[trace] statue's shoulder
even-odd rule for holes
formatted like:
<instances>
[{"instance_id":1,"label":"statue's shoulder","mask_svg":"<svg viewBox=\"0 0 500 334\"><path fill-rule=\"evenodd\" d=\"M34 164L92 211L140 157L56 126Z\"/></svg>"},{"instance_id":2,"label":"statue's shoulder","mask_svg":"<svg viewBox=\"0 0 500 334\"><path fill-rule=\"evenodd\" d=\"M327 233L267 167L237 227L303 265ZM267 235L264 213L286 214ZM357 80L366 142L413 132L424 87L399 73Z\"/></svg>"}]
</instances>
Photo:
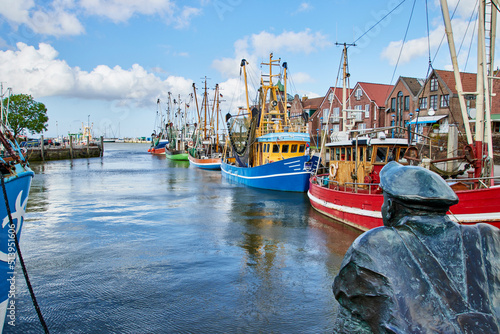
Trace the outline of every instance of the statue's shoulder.
<instances>
[{"instance_id":1,"label":"statue's shoulder","mask_svg":"<svg viewBox=\"0 0 500 334\"><path fill-rule=\"evenodd\" d=\"M361 249L367 247L372 248L381 242L385 244L389 241L394 240L394 238L397 233L393 228L382 226L383 227L378 227L367 231L361 235L353 242L352 247L357 249Z\"/></svg>"},{"instance_id":2,"label":"statue's shoulder","mask_svg":"<svg viewBox=\"0 0 500 334\"><path fill-rule=\"evenodd\" d=\"M368 265L368 263L376 263L378 258L385 256L394 256L392 249L395 243L401 242L401 239L397 237L397 232L392 228L383 226L372 229L359 236L351 245L345 255L343 260L342 267L343 267L350 262L354 262L360 264Z\"/></svg>"}]
</instances>

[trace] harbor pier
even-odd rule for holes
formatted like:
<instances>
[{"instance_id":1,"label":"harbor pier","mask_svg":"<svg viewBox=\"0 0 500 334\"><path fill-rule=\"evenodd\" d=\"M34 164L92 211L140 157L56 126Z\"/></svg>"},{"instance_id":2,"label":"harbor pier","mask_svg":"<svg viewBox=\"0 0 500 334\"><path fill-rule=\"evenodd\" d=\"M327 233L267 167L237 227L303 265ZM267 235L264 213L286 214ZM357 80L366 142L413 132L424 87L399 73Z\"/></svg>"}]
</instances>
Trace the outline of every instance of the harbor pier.
<instances>
[{"instance_id":1,"label":"harbor pier","mask_svg":"<svg viewBox=\"0 0 500 334\"><path fill-rule=\"evenodd\" d=\"M74 143L71 136L69 143L62 144L58 146L50 144L51 145L45 145L44 140L42 135L41 141L41 145L37 147L31 147L27 148L27 153L26 157L28 161L46 161L53 160L76 159L81 158L102 157L104 149L103 142L103 137L100 137L99 143L87 141L86 143Z\"/></svg>"}]
</instances>

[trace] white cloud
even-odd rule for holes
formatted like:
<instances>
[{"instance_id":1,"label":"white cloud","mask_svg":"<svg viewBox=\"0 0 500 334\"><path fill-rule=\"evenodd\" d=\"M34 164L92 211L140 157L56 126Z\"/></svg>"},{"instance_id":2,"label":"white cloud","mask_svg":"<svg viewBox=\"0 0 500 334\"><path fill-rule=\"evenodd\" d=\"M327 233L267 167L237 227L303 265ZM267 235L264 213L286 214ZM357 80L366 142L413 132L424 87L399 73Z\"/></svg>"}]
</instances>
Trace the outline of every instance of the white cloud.
<instances>
[{"instance_id":1,"label":"white cloud","mask_svg":"<svg viewBox=\"0 0 500 334\"><path fill-rule=\"evenodd\" d=\"M38 49L23 43L17 43L18 50L0 52L0 75L3 81L7 82L9 87L13 88L14 93L27 93L32 95L36 98L51 96L62 96L105 100L126 101L141 105L148 105L159 96L165 96L169 90L181 94L187 94L191 93L192 80L180 77L170 76L163 80L153 74L148 72L138 64L134 64L130 69L123 69L118 66L111 68L104 65L97 66L91 72L83 71L77 67L70 67L65 61L57 59L58 53L53 47L47 44L41 43Z\"/></svg>"},{"instance_id":2,"label":"white cloud","mask_svg":"<svg viewBox=\"0 0 500 334\"><path fill-rule=\"evenodd\" d=\"M246 106L245 91L242 72L240 67L242 59L247 60L247 73L250 99L254 98L256 94L255 88L258 88L260 79L260 61L269 59L269 54L273 52L275 60L280 54L287 53L298 53L307 54L331 45L326 36L318 32L313 33L308 29L301 32L288 32L286 31L279 35L263 32L242 38L234 43L234 57L217 59L212 62L212 67L221 73L221 75L228 78L227 82L220 83L221 91L225 91L224 96L231 96L231 101L226 101L229 105L228 109L235 115L238 106ZM314 81L309 74L302 72L297 73L293 72L292 77L293 84L297 84Z\"/></svg>"},{"instance_id":3,"label":"white cloud","mask_svg":"<svg viewBox=\"0 0 500 334\"><path fill-rule=\"evenodd\" d=\"M313 7L310 3L306 2L302 2L297 9L293 14L294 15L303 12L310 11Z\"/></svg>"},{"instance_id":4,"label":"white cloud","mask_svg":"<svg viewBox=\"0 0 500 334\"><path fill-rule=\"evenodd\" d=\"M429 40L427 37L423 37L407 41L404 46L399 61L400 64L408 63L416 58L428 55L428 43L430 44L431 52L431 57L433 57L438 46L449 57L447 41L445 36L444 25L441 24L430 32ZM462 47L461 52L466 52L471 39L472 28L467 29L468 22L456 18L452 23L455 45L458 53L462 39L467 47ZM400 52L402 41L392 41L381 53L381 57L388 60L391 65L396 65Z\"/></svg>"},{"instance_id":5,"label":"white cloud","mask_svg":"<svg viewBox=\"0 0 500 334\"><path fill-rule=\"evenodd\" d=\"M73 6L72 1L64 0L53 1L51 5L46 8L37 7L33 0L4 0L0 9L0 15L4 16L15 29L21 24L25 24L36 33L56 36L69 35L77 35L84 32L84 28L74 13L68 12Z\"/></svg>"},{"instance_id":6,"label":"white cloud","mask_svg":"<svg viewBox=\"0 0 500 334\"><path fill-rule=\"evenodd\" d=\"M0 9L0 15L4 17L14 29L25 23L34 33L54 36L77 35L84 33L85 29L79 18L82 14L104 17L116 23L125 22L135 15L157 15L170 25L177 29L185 28L189 26L192 19L201 14L201 9L192 7L178 8L172 0L143 0L139 2L132 0L53 0L49 3L32 0L3 0Z\"/></svg>"},{"instance_id":7,"label":"white cloud","mask_svg":"<svg viewBox=\"0 0 500 334\"><path fill-rule=\"evenodd\" d=\"M172 16L176 5L169 0L144 0L140 1L128 0L81 0L80 5L88 14L106 17L115 22L123 22L128 20L135 14L152 15L156 14Z\"/></svg>"},{"instance_id":8,"label":"white cloud","mask_svg":"<svg viewBox=\"0 0 500 334\"><path fill-rule=\"evenodd\" d=\"M258 68L259 59L268 59L270 53L277 55L285 52L290 53L303 53L308 54L331 45L326 36L318 32L313 33L308 29L301 32L290 32L286 31L279 35L272 34L264 31L258 34L251 35L238 40L234 43L235 55L233 58L225 58L214 60L211 65L223 75L227 77L235 77L239 75L239 65L242 59L246 59L252 67Z\"/></svg>"},{"instance_id":9,"label":"white cloud","mask_svg":"<svg viewBox=\"0 0 500 334\"><path fill-rule=\"evenodd\" d=\"M299 72L297 73L293 73L293 81L295 84L299 84L306 83L314 82L314 79L307 73L303 72Z\"/></svg>"}]
</instances>

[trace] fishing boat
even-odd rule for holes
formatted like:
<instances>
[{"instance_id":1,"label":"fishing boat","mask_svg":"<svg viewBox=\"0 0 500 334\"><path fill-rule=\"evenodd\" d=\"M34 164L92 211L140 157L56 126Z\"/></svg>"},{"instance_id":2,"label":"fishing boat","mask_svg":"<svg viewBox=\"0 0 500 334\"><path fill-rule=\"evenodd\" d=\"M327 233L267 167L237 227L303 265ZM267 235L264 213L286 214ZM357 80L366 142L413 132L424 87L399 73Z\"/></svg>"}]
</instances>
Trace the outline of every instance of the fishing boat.
<instances>
[{"instance_id":1,"label":"fishing boat","mask_svg":"<svg viewBox=\"0 0 500 334\"><path fill-rule=\"evenodd\" d=\"M190 105L188 103L184 103L179 96L177 100L173 99L174 108L174 112L172 116L171 121L166 124L166 128L168 143L165 147L165 153L168 159L179 161L188 161L188 157L187 148L192 144L190 138L188 125L186 121L187 109ZM168 105L170 110L170 105L172 101L169 93L169 101ZM182 108L184 105L184 111ZM170 112L168 114L170 117Z\"/></svg>"},{"instance_id":2,"label":"fishing boat","mask_svg":"<svg viewBox=\"0 0 500 334\"><path fill-rule=\"evenodd\" d=\"M471 224L485 222L500 227L500 179L493 176L493 159L490 110L491 84L488 79L487 72L493 73L493 59L486 60L485 52L478 52L484 57L478 63L489 64L489 69L480 67L477 74L476 124L484 124L486 127L477 126L474 141L469 127L460 74L458 70L448 9L446 1L442 0L441 4L454 70L454 74L468 142L462 148L460 156L438 159L432 159L432 142L417 129L413 131L398 127L374 129L363 134L353 131L338 135L329 143L324 145L330 156L327 170L319 170L310 180L308 195L312 207L319 212L335 220L365 231L383 225L381 210L383 195L378 183L380 170L390 161L394 160L404 164L420 165L441 174L456 193L459 199L459 203L451 207L448 214L451 219L463 224ZM386 138L387 134L403 132L408 130L407 138ZM446 170L437 166L460 163L463 168ZM480 22L484 20L484 2L480 0ZM490 26L493 32L496 28L496 20L491 19ZM422 149L427 142L429 151L424 157ZM484 48L484 44L479 43L480 47ZM449 133L449 139L454 137ZM347 52L344 46L345 57Z\"/></svg>"},{"instance_id":3,"label":"fishing boat","mask_svg":"<svg viewBox=\"0 0 500 334\"><path fill-rule=\"evenodd\" d=\"M192 140L192 147L188 148L188 158L191 165L197 168L211 170L220 170L222 154L222 148L219 139L219 122L220 118L219 105L219 87L217 84L215 88L214 102L210 112L209 99L207 91L207 80L205 76L205 84L203 97L201 107L201 111L198 107L196 89L194 82L193 87L196 105L197 115L197 123L195 123L195 128Z\"/></svg>"},{"instance_id":4,"label":"fishing boat","mask_svg":"<svg viewBox=\"0 0 500 334\"><path fill-rule=\"evenodd\" d=\"M241 65L244 74L247 106L243 113L234 117L230 114L226 115L226 119L229 136L221 165L222 175L228 180L258 188L282 191L306 192L308 188L311 171L315 170L320 158L309 153L310 137L304 126L291 124L288 114L288 100L286 91L287 71L287 62L281 63L281 59L274 59L270 53L269 62L261 64L269 67L269 73L261 75L261 83L258 93L258 102L252 107L249 102L246 67L247 63L243 58ZM278 67L282 69L279 74L273 74L273 67Z\"/></svg>"},{"instance_id":5,"label":"fishing boat","mask_svg":"<svg viewBox=\"0 0 500 334\"><path fill-rule=\"evenodd\" d=\"M161 107L161 102L159 98L157 100L157 108L155 124L155 128L151 136L151 146L147 151L154 155L165 155L165 149L169 141L166 136L166 129L164 116ZM115 140L112 142L116 142L116 138Z\"/></svg>"},{"instance_id":6,"label":"fishing boat","mask_svg":"<svg viewBox=\"0 0 500 334\"><path fill-rule=\"evenodd\" d=\"M14 300L8 299L14 295L16 290L14 270L16 263L16 256L18 252L19 241L21 234L28 197L34 172L30 169L21 149L17 144L16 140L6 128L3 123L4 119L4 114L3 103L0 103L2 107L1 113L2 117L2 124L0 127L0 145L1 151L0 155L1 191L0 217L2 220L2 228L0 232L0 317L1 321L0 332L3 330L4 322L15 321L16 317Z\"/></svg>"}]
</instances>

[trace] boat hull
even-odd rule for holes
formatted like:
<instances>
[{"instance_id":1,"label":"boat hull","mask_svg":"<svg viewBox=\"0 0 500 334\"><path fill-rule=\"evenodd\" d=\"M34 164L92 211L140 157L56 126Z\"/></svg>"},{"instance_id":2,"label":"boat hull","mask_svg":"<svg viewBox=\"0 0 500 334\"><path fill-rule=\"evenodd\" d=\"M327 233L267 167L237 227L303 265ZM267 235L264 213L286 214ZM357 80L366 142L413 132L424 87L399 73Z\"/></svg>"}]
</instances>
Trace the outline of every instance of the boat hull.
<instances>
[{"instance_id":1,"label":"boat hull","mask_svg":"<svg viewBox=\"0 0 500 334\"><path fill-rule=\"evenodd\" d=\"M0 332L2 331L4 322L10 320L8 312L11 308L15 314L15 311L9 303L9 297L15 290L14 267L15 267L16 251L13 234L10 225L5 198L2 189L0 192L0 217L2 220L2 227L0 231L0 309L1 325ZM21 235L22 227L32 179L34 175L32 170L17 163L14 176L6 177L5 181L5 185L11 216L15 227L18 241Z\"/></svg>"},{"instance_id":2,"label":"boat hull","mask_svg":"<svg viewBox=\"0 0 500 334\"><path fill-rule=\"evenodd\" d=\"M170 150L166 150L165 153L168 159L179 161L188 161L188 153L187 153L184 151Z\"/></svg>"},{"instance_id":3,"label":"boat hull","mask_svg":"<svg viewBox=\"0 0 500 334\"><path fill-rule=\"evenodd\" d=\"M315 171L319 158L314 156L312 157L305 155L278 161L255 167L239 167L222 162L221 167L222 175L228 180L247 185L248 186L257 188L282 191L301 192L307 191L309 187L309 179L312 171Z\"/></svg>"},{"instance_id":4,"label":"boat hull","mask_svg":"<svg viewBox=\"0 0 500 334\"><path fill-rule=\"evenodd\" d=\"M155 147L151 148L147 151L154 155L164 155L166 150L165 150L164 146L163 148L153 148Z\"/></svg>"},{"instance_id":5,"label":"boat hull","mask_svg":"<svg viewBox=\"0 0 500 334\"><path fill-rule=\"evenodd\" d=\"M221 158L213 158L201 159L195 158L190 155L188 155L188 157L190 164L197 168L201 169L210 170L220 170L221 168Z\"/></svg>"},{"instance_id":6,"label":"boat hull","mask_svg":"<svg viewBox=\"0 0 500 334\"><path fill-rule=\"evenodd\" d=\"M310 182L308 196L312 207L319 212L333 219L361 230L366 231L376 227L383 226L381 211L383 200L383 194L374 194L356 193L349 191L343 191L334 189L330 189L314 182ZM451 207L448 213L449 217L453 220L463 224L473 224L481 222L488 223L500 228L500 206L498 206L500 195L500 187L491 187L493 188L484 189L461 191L456 192L459 199L459 203Z\"/></svg>"}]
</instances>

